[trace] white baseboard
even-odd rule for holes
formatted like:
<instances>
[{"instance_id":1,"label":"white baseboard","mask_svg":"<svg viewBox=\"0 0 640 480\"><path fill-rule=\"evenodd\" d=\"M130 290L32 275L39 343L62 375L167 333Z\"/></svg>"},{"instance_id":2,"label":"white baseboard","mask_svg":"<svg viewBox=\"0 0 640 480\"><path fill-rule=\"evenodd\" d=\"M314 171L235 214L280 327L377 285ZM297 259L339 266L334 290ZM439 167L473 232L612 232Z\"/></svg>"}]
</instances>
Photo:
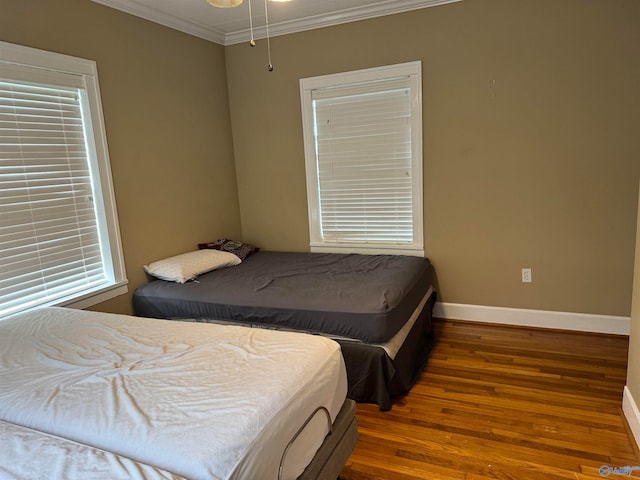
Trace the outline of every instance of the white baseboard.
<instances>
[{"instance_id":1,"label":"white baseboard","mask_svg":"<svg viewBox=\"0 0 640 480\"><path fill-rule=\"evenodd\" d=\"M631 429L636 445L640 446L640 411L627 386L624 386L623 401L622 407L625 417Z\"/></svg>"},{"instance_id":2,"label":"white baseboard","mask_svg":"<svg viewBox=\"0 0 640 480\"><path fill-rule=\"evenodd\" d=\"M487 323L567 330L622 335L629 335L630 327L630 317L626 317L537 310L511 308L437 302L434 309L434 317L439 318L472 321Z\"/></svg>"}]
</instances>

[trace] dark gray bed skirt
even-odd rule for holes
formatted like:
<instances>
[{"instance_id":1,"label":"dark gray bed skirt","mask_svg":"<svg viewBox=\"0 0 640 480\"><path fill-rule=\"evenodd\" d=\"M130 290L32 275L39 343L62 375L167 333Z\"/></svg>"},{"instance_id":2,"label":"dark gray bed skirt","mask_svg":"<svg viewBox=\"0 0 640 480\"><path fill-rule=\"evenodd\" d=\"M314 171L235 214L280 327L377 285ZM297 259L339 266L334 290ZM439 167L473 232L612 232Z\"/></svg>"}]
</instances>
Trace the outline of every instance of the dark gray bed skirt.
<instances>
[{"instance_id":1,"label":"dark gray bed skirt","mask_svg":"<svg viewBox=\"0 0 640 480\"><path fill-rule=\"evenodd\" d=\"M409 391L418 378L427 361L434 342L431 326L433 309L436 299L435 291L429 299L402 346L394 358L390 358L384 349L378 346L341 340L337 340L341 345L347 371L348 383L348 390L347 397L361 403L376 403L382 411L391 409L393 398L404 395Z\"/></svg>"}]
</instances>

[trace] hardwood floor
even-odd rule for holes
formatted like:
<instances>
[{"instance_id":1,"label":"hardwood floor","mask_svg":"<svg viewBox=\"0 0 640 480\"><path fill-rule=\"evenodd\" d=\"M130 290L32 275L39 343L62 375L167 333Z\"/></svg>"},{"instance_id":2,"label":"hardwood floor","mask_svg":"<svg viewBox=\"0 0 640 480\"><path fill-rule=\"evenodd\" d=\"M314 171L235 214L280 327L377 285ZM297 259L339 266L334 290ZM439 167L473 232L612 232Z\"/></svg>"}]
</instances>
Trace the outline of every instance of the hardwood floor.
<instances>
[{"instance_id":1,"label":"hardwood floor","mask_svg":"<svg viewBox=\"0 0 640 480\"><path fill-rule=\"evenodd\" d=\"M436 321L436 345L418 382L407 396L398 400L390 411L381 413L375 405L357 404L360 440L339 478L344 480L381 479L407 480L414 479L511 479L520 480L601 479L608 473L609 478L625 478L624 471L600 471L601 467L640 467L640 460L621 413L622 390L625 384L628 338L624 337L509 327L452 321ZM640 471L633 471L632 477L640 477Z\"/></svg>"}]
</instances>

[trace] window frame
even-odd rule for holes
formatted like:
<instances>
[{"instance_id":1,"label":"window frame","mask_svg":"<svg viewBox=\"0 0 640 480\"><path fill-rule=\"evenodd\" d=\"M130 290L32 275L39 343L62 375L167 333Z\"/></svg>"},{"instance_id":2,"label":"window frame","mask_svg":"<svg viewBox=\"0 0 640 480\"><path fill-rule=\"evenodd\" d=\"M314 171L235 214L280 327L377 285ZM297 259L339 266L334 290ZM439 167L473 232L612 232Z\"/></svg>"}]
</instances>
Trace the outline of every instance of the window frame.
<instances>
[{"instance_id":1,"label":"window frame","mask_svg":"<svg viewBox=\"0 0 640 480\"><path fill-rule=\"evenodd\" d=\"M423 207L422 87L422 61L414 61L405 63L312 77L300 79L300 90L304 143L310 246L311 252L343 253L390 254L424 256ZM394 79L401 77L409 77L411 96L411 149L413 242L408 244L345 242L327 242L323 240L321 230L319 183L315 138L315 124L312 94L314 90L332 88Z\"/></svg>"},{"instance_id":2,"label":"window frame","mask_svg":"<svg viewBox=\"0 0 640 480\"><path fill-rule=\"evenodd\" d=\"M11 313L7 316L43 306L61 306L83 309L129 292L121 240L111 169L98 80L97 63L94 61L0 41L0 65L11 67L25 67L45 74L49 72L76 76L83 85L81 98L83 110L88 113L85 128L87 152L91 170L95 205L103 260L107 283L96 287L90 288L69 296L46 302Z\"/></svg>"}]
</instances>

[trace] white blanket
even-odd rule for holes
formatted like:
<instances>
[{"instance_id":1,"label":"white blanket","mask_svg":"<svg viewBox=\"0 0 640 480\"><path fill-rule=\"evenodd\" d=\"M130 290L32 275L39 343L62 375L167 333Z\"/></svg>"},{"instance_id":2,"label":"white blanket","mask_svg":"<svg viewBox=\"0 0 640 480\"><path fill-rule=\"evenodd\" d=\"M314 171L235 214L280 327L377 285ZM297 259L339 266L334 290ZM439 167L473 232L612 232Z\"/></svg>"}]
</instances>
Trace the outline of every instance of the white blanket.
<instances>
[{"instance_id":1,"label":"white blanket","mask_svg":"<svg viewBox=\"0 0 640 480\"><path fill-rule=\"evenodd\" d=\"M0 421L0 478L5 480L68 479L101 480L185 480L182 478L157 468L142 464L121 456L29 429Z\"/></svg>"},{"instance_id":2,"label":"white blanket","mask_svg":"<svg viewBox=\"0 0 640 480\"><path fill-rule=\"evenodd\" d=\"M0 419L118 454L190 479L276 479L281 456L288 442L310 413L320 405L325 406L335 418L346 396L346 374L339 345L323 337L242 327L157 320L49 307L0 322ZM303 442L286 457L296 463L287 466L285 478L296 478L312 458L327 432L326 421L319 415L301 437Z\"/></svg>"}]
</instances>

